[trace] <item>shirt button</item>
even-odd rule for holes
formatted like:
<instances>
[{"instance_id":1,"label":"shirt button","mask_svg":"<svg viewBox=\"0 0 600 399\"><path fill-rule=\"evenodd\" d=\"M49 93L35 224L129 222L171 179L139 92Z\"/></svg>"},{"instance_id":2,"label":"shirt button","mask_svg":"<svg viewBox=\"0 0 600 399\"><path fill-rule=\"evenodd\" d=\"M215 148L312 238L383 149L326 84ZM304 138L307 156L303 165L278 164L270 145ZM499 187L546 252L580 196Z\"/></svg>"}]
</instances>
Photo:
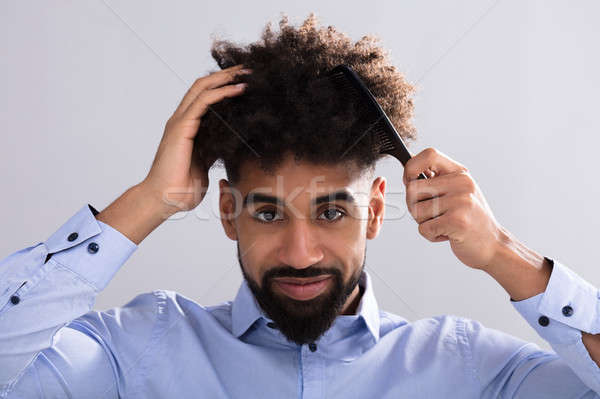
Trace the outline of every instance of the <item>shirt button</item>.
<instances>
[{"instance_id":1,"label":"shirt button","mask_svg":"<svg viewBox=\"0 0 600 399\"><path fill-rule=\"evenodd\" d=\"M276 329L276 324L272 322L269 322L266 324L269 328Z\"/></svg>"},{"instance_id":2,"label":"shirt button","mask_svg":"<svg viewBox=\"0 0 600 399\"><path fill-rule=\"evenodd\" d=\"M573 313L573 308L571 306L567 305L562 308L562 314L567 317L570 317Z\"/></svg>"},{"instance_id":3,"label":"shirt button","mask_svg":"<svg viewBox=\"0 0 600 399\"><path fill-rule=\"evenodd\" d=\"M74 232L70 234L67 239L71 242L77 239L78 237L78 233L76 232Z\"/></svg>"},{"instance_id":4,"label":"shirt button","mask_svg":"<svg viewBox=\"0 0 600 399\"><path fill-rule=\"evenodd\" d=\"M12 295L10 299L11 303L16 305L17 304L21 301L20 300L19 296L16 295Z\"/></svg>"},{"instance_id":5,"label":"shirt button","mask_svg":"<svg viewBox=\"0 0 600 399\"><path fill-rule=\"evenodd\" d=\"M546 326L549 324L549 320L547 316L540 316L538 320L538 322L540 325L545 327Z\"/></svg>"},{"instance_id":6,"label":"shirt button","mask_svg":"<svg viewBox=\"0 0 600 399\"><path fill-rule=\"evenodd\" d=\"M89 253L93 254L97 253L99 249L99 245L97 243L93 242L92 242L88 245L87 249Z\"/></svg>"},{"instance_id":7,"label":"shirt button","mask_svg":"<svg viewBox=\"0 0 600 399\"><path fill-rule=\"evenodd\" d=\"M317 346L314 342L310 342L312 343L308 343L310 344L308 345L311 352L315 352L317 350Z\"/></svg>"}]
</instances>

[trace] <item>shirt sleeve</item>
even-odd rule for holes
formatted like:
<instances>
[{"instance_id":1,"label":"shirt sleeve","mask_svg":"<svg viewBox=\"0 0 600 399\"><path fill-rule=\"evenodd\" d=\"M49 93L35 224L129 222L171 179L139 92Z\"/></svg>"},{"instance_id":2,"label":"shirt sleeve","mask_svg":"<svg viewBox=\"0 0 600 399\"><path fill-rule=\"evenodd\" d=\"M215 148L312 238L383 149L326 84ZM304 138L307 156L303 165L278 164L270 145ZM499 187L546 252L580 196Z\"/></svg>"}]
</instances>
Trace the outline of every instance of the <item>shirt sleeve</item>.
<instances>
[{"instance_id":1,"label":"shirt sleeve","mask_svg":"<svg viewBox=\"0 0 600 399\"><path fill-rule=\"evenodd\" d=\"M60 329L71 321L85 314L91 310L97 296L136 249L137 245L117 230L95 218L98 211L88 204L83 207L46 240L12 253L0 261L0 398L5 398L21 378L31 378L39 384L43 381L60 385L66 379L62 371L58 378L44 380L41 369L31 366L38 357L44 357L43 361L48 361L46 350L58 342L71 342L73 364L84 364L95 361L103 370L99 370L99 378L108 379L103 383L110 386L113 373L110 368L110 360L101 348L102 342L92 342L88 335L74 329ZM78 342L83 351L77 351Z\"/></svg>"},{"instance_id":2,"label":"shirt sleeve","mask_svg":"<svg viewBox=\"0 0 600 399\"><path fill-rule=\"evenodd\" d=\"M551 275L545 291L532 297L518 301L511 300L512 305L538 334L548 342L556 353L585 384L600 396L600 368L591 358L582 341L581 331L597 335L600 331L600 294L598 289L561 263L546 257L552 267ZM560 377L549 374L546 378Z\"/></svg>"}]
</instances>

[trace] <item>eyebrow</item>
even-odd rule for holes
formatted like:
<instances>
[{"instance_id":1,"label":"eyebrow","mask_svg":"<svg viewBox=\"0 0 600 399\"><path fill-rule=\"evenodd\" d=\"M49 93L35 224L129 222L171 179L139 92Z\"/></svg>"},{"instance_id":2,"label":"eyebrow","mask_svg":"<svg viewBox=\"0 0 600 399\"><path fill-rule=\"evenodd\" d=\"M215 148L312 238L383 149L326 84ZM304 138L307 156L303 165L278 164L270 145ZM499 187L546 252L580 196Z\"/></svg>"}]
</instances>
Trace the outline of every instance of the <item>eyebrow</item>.
<instances>
[{"instance_id":1,"label":"eyebrow","mask_svg":"<svg viewBox=\"0 0 600 399\"><path fill-rule=\"evenodd\" d=\"M285 206L285 202L278 197L260 193L249 192L244 198L242 204L242 208L243 208L251 204L262 203L268 203L283 207ZM338 191L316 197L312 202L313 205L320 205L318 204L334 201L345 201L351 204L356 204L356 201L354 197L347 189Z\"/></svg>"}]
</instances>

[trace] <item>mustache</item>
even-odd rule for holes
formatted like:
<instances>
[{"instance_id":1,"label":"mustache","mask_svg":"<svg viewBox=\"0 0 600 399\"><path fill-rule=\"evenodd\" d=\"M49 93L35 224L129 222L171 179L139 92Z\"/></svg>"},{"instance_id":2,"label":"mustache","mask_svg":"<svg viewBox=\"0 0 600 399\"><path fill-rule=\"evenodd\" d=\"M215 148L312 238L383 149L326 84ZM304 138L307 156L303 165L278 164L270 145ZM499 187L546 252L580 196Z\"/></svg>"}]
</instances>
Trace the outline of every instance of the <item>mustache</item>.
<instances>
[{"instance_id":1,"label":"mustache","mask_svg":"<svg viewBox=\"0 0 600 399\"><path fill-rule=\"evenodd\" d=\"M287 266L279 266L271 269L266 272L263 277L263 281L268 281L274 278L281 277L299 278L308 277L321 277L332 276L341 278L341 273L339 269L327 267L310 267L302 269L298 269Z\"/></svg>"}]
</instances>

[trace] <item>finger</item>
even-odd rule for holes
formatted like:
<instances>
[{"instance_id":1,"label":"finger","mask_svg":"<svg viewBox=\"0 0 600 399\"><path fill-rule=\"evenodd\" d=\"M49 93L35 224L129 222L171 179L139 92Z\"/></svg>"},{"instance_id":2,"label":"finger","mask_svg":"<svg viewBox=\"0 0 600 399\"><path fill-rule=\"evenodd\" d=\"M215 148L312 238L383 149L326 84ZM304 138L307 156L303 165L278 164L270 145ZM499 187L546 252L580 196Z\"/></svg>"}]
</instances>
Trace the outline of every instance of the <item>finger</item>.
<instances>
[{"instance_id":1,"label":"finger","mask_svg":"<svg viewBox=\"0 0 600 399\"><path fill-rule=\"evenodd\" d=\"M434 198L415 203L409 209L409 211L417 223L420 224L434 218L445 214L449 209L458 208L464 200L463 195L446 195Z\"/></svg>"},{"instance_id":2,"label":"finger","mask_svg":"<svg viewBox=\"0 0 600 399\"><path fill-rule=\"evenodd\" d=\"M448 194L454 194L466 192L471 189L472 183L467 172L459 171L427 179L416 179L409 182L406 187L406 202L409 207L415 203L432 198Z\"/></svg>"},{"instance_id":3,"label":"finger","mask_svg":"<svg viewBox=\"0 0 600 399\"><path fill-rule=\"evenodd\" d=\"M199 120L206 112L209 106L218 102L227 97L233 97L242 94L245 88L242 83L238 85L228 85L213 89L206 90L196 97L196 98L185 111L181 118L184 120Z\"/></svg>"},{"instance_id":4,"label":"finger","mask_svg":"<svg viewBox=\"0 0 600 399\"><path fill-rule=\"evenodd\" d=\"M175 114L182 114L202 91L211 88L213 88L227 84L234 80L242 71L243 65L240 64L235 66L225 69L197 79L182 100L179 106L175 112Z\"/></svg>"},{"instance_id":5,"label":"finger","mask_svg":"<svg viewBox=\"0 0 600 399\"><path fill-rule=\"evenodd\" d=\"M181 101L174 114L182 114L202 91L208 88L212 88L226 84L230 82L242 72L243 64L239 64L234 66L215 72L203 77L198 78L192 85Z\"/></svg>"},{"instance_id":6,"label":"finger","mask_svg":"<svg viewBox=\"0 0 600 399\"><path fill-rule=\"evenodd\" d=\"M450 224L448 222L448 218L447 213L438 217L429 220L420 224L418 228L419 233L428 240L432 242L439 242L448 240L452 233L449 229Z\"/></svg>"},{"instance_id":7,"label":"finger","mask_svg":"<svg viewBox=\"0 0 600 399\"><path fill-rule=\"evenodd\" d=\"M245 68L244 69L242 64L241 64L234 67L228 68L221 71L216 72L205 77L201 82L199 86L201 90L216 88L231 82L233 80L239 76L252 72L252 70Z\"/></svg>"},{"instance_id":8,"label":"finger","mask_svg":"<svg viewBox=\"0 0 600 399\"><path fill-rule=\"evenodd\" d=\"M404 168L403 181L405 185L410 181L418 178L419 174L428 171L435 176L437 176L462 170L468 170L463 165L453 160L435 148L430 147L411 157L407 162Z\"/></svg>"}]
</instances>

